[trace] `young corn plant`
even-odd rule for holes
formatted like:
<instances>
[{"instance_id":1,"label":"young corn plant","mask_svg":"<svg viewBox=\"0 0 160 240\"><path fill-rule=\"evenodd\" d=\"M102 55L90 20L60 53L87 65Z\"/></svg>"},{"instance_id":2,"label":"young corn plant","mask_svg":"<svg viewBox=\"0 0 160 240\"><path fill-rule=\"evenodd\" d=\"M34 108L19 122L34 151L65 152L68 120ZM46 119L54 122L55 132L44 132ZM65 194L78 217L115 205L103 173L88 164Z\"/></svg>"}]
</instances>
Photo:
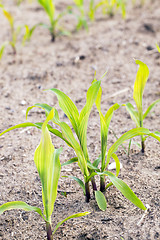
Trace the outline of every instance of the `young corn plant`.
<instances>
[{"instance_id":1,"label":"young corn plant","mask_svg":"<svg viewBox=\"0 0 160 240\"><path fill-rule=\"evenodd\" d=\"M143 127L143 122L150 112L155 105L160 102L160 99L157 100L150 104L146 111L143 114L143 95L144 89L148 79L149 75L149 70L146 64L138 60L134 61L139 65L139 68L137 72L136 79L134 85L133 98L136 104L137 109L130 103L125 104L126 108L130 115L132 119L136 124L137 127ZM143 154L145 150L145 144L146 136L145 138L142 134L141 139L141 150Z\"/></svg>"},{"instance_id":2,"label":"young corn plant","mask_svg":"<svg viewBox=\"0 0 160 240\"><path fill-rule=\"evenodd\" d=\"M51 41L54 42L57 35L69 35L69 32L64 30L64 29L57 24L59 24L59 20L70 10L68 8L67 10L62 12L56 16L55 11L55 5L52 0L38 0L38 2L43 8L48 16L50 21L50 25L43 25L49 29L51 37ZM58 33L57 31L58 29Z\"/></svg>"},{"instance_id":3,"label":"young corn plant","mask_svg":"<svg viewBox=\"0 0 160 240\"><path fill-rule=\"evenodd\" d=\"M28 25L24 25L25 29L25 33L24 33L22 41L22 45L24 46L26 42L29 42L36 28L42 24L36 24L32 27L30 29Z\"/></svg>"},{"instance_id":4,"label":"young corn plant","mask_svg":"<svg viewBox=\"0 0 160 240\"><path fill-rule=\"evenodd\" d=\"M54 117L54 109L52 109L48 115L45 121L42 125L42 130L41 139L40 143L35 152L34 157L34 161L38 171L42 186L42 197L44 209L43 214L41 209L37 207L28 205L28 204L22 201L18 201L8 202L0 206L0 214L8 210L17 209L21 209L27 211L33 211L38 213L42 217L46 224L47 240L53 240L53 235L56 231L63 223L69 219L84 216L90 213L89 212L79 213L70 216L59 222L56 226L53 232L51 226L51 216L54 209L54 204L56 200L57 194L58 181L60 176L61 166L59 156L62 152L62 148L55 149L52 143L50 134L47 125L50 120Z\"/></svg>"},{"instance_id":5,"label":"young corn plant","mask_svg":"<svg viewBox=\"0 0 160 240\"><path fill-rule=\"evenodd\" d=\"M10 26L11 34L11 38L9 42L8 42L11 46L13 50L13 53L15 56L16 52L16 48L17 38L21 30L21 26L18 26L16 29L15 26L14 19L12 15L7 11L3 8L3 5L2 7L3 13L6 18L8 21Z\"/></svg>"},{"instance_id":6,"label":"young corn plant","mask_svg":"<svg viewBox=\"0 0 160 240\"><path fill-rule=\"evenodd\" d=\"M121 9L121 12L124 19L126 15L126 0L104 0L100 1L97 5L97 7L102 7L102 10L103 14L108 14L109 16L113 16L115 12L115 10Z\"/></svg>"},{"instance_id":7,"label":"young corn plant","mask_svg":"<svg viewBox=\"0 0 160 240\"><path fill-rule=\"evenodd\" d=\"M76 28L77 31L81 29L82 28L86 29L87 30L88 30L88 26L86 17L85 13L84 0L73 0L75 5L79 11L80 15L78 17L77 15L78 21Z\"/></svg>"}]
</instances>

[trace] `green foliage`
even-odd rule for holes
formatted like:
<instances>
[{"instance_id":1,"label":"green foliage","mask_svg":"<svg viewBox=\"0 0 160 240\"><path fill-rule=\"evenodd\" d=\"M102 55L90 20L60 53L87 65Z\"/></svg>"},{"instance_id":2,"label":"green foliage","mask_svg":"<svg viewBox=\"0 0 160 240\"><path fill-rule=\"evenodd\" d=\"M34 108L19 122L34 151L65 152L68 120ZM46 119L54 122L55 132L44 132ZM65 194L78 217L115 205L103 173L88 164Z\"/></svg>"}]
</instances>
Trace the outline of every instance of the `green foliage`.
<instances>
[{"instance_id":1,"label":"green foliage","mask_svg":"<svg viewBox=\"0 0 160 240\"><path fill-rule=\"evenodd\" d=\"M107 160L106 159L107 144L108 134L109 125L112 117L115 110L116 110L121 106L118 104L114 104L107 112L104 117L101 111L101 98L102 90L100 86L100 82L95 79L87 92L86 103L79 115L79 113L77 108L68 96L59 90L57 89L52 89L50 90L56 94L61 108L67 116L70 121L79 141L76 140L72 132L70 127L65 123L60 121L57 110L55 110L55 114L52 122L60 126L62 132L62 136L58 133L59 134L53 133L63 139L71 147L75 150L77 157L66 162L63 166L70 164L78 162L78 164L84 177L84 182L78 178L74 176L69 176L77 182L83 190L86 197L86 201L88 202L90 197L90 192L88 182L92 181L93 190L96 192L97 190L96 184L94 178L95 175L99 175L101 180L100 183L101 184L100 191L103 191L113 184L117 187L118 186L117 182L123 186L118 189L127 197L131 195L132 197L132 201L137 207L143 206L142 209L146 208L142 203L137 205L137 198L133 193L131 189L124 184L122 184L122 180L119 181L117 177L119 175L120 167L120 163L118 158L115 153L119 146L125 141L135 136L145 134L149 135L150 133L147 129L137 128L122 135L112 146L108 151ZM87 127L89 115L95 101L97 108L99 112L101 125L101 156L92 163L89 158L87 146ZM105 187L104 176L107 176L105 171L110 161L111 157L113 158L116 164L116 175L113 174L111 177L109 174L107 175L111 181L111 183ZM104 209L104 206L106 206L106 201L104 197L99 198L100 194L99 191L95 194L97 195L96 199L99 207ZM38 104L34 106L42 107L45 111L47 116L51 108L51 107L45 104ZM101 168L98 167L99 163L101 163ZM53 132L49 126L50 132ZM27 111L27 112L33 107L31 107ZM113 179L113 175L116 177ZM114 179L116 178L116 184Z\"/></svg>"},{"instance_id":2,"label":"green foliage","mask_svg":"<svg viewBox=\"0 0 160 240\"><path fill-rule=\"evenodd\" d=\"M143 120L144 120L155 105L160 102L160 99L157 100L150 104L145 113L143 113L143 102L142 104L143 98L143 94L146 83L148 79L149 74L149 70L146 64L138 60L136 60L136 64L140 65L139 66L139 67L134 85L134 88L133 97L137 107L137 111L131 103L127 103L126 106L126 108L130 115L132 119L136 124L137 127L143 127ZM142 134L141 138L141 142L142 152L144 152L145 144L144 146L145 139Z\"/></svg>"},{"instance_id":3,"label":"green foliage","mask_svg":"<svg viewBox=\"0 0 160 240\"><path fill-rule=\"evenodd\" d=\"M2 45L0 49L0 59L1 59L5 48L8 44L12 47L13 51L13 54L16 54L17 50L16 48L17 42L17 40L23 27L23 26L19 26L15 28L15 23L14 18L11 14L11 13L6 10L3 5L0 5L0 6L2 9L4 15L6 19L7 19L10 26L10 40L6 42L3 44ZM26 41L30 41L32 35L37 26L41 25L39 24L35 24L30 30L29 27L30 26L26 25L24 26L25 28L25 33L22 40L22 43L24 46Z\"/></svg>"},{"instance_id":4,"label":"green foliage","mask_svg":"<svg viewBox=\"0 0 160 240\"><path fill-rule=\"evenodd\" d=\"M21 30L21 26L18 26L16 29L15 26L14 19L12 15L10 14L12 13L10 13L3 8L3 13L6 18L8 21L10 26L11 34L11 38L9 42L9 43L11 46L13 50L13 54L16 54L16 48L17 38Z\"/></svg>"},{"instance_id":5,"label":"green foliage","mask_svg":"<svg viewBox=\"0 0 160 240\"><path fill-rule=\"evenodd\" d=\"M59 170L60 165L55 166L53 162L50 161L52 155L57 153L58 154L60 150L55 151L52 145L49 133L50 132L61 139L70 147L74 149L76 156L63 163L63 167L73 163L78 164L84 179L83 181L75 176L63 176L65 177L69 177L77 182L82 189L88 203L90 199L90 187L89 182L91 181L93 190L99 207L103 210L107 207L106 200L102 192L106 191L112 184L129 200L138 207L144 210L146 208L129 187L120 179L118 177L120 170L120 163L116 152L120 145L136 136L143 136L145 140L147 136L151 136L160 141L160 132L155 132L153 133L139 125L135 128L125 133L107 150L108 140L108 131L112 117L115 111L119 109L121 105L116 103L108 109L108 110L104 116L101 110L101 102L102 90L100 85L102 81L97 81L95 77L94 80L88 90L86 97L86 103L79 114L79 112L76 106L70 98L66 94L59 90L54 88L50 89L57 97L60 107L69 119L73 129L66 123L60 120L59 115L57 110L46 104L42 103L43 104L38 103L33 106L28 108L26 112L26 117L32 108L36 107L44 109L47 119L44 123L23 123L8 129L1 133L0 136L9 131L17 128L31 126L41 129L45 139L49 141L45 143L41 138L41 142L35 153L35 161L41 180L43 193L42 191L45 218L50 219L51 212L53 211L54 203L56 196L57 186L52 192L51 186L48 180L53 177L49 169L57 168L55 178L59 178ZM101 153L96 159L91 161L88 153L87 142L87 129L90 113L95 102L100 117L101 135ZM138 60L138 63L142 65L137 74L136 82L134 90L134 95L138 110L142 108L142 100L143 92L148 75L148 68ZM116 175L107 170L111 158L115 161L116 169ZM100 177L100 191L97 190L97 186L94 178L96 175ZM60 127L60 130L54 129L51 125L47 124L49 120ZM138 123L137 117L139 116L138 113L132 114ZM106 176L110 182L105 186L105 180ZM151 105L144 116L146 116L153 106ZM47 156L47 160L44 165L45 156ZM130 112L134 112L132 106ZM141 85L137 82L137 81L141 81ZM130 106L130 104L126 104L126 106ZM136 86L141 86L140 89Z\"/></svg>"},{"instance_id":6,"label":"green foliage","mask_svg":"<svg viewBox=\"0 0 160 240\"><path fill-rule=\"evenodd\" d=\"M105 211L107 207L106 200L102 192L100 191L95 191L95 197L99 207L102 211Z\"/></svg>"},{"instance_id":7,"label":"green foliage","mask_svg":"<svg viewBox=\"0 0 160 240\"><path fill-rule=\"evenodd\" d=\"M43 8L48 16L50 21L50 25L46 25L42 24L43 25L49 29L51 35L51 39L53 43L54 42L57 35L67 35L71 34L69 32L64 30L63 28L58 25L59 24L59 20L67 13L68 13L70 8L68 9L67 9L56 16L55 12L56 12L55 4L54 4L52 0L38 0L38 2ZM58 29L58 33L57 31Z\"/></svg>"},{"instance_id":8,"label":"green foliage","mask_svg":"<svg viewBox=\"0 0 160 240\"><path fill-rule=\"evenodd\" d=\"M41 139L40 143L35 152L34 161L38 171L42 185L42 195L44 210L43 214L41 209L37 207L33 207L21 201L8 202L0 206L0 214L8 210L15 209L22 209L26 211L34 211L38 213L46 222L47 234L47 239L53 239L53 235L61 224L62 224L69 219L82 216L89 214L89 212L75 214L70 216L58 223L54 230L53 234L51 230L51 216L54 209L54 204L56 200L57 194L58 181L60 176L61 166L59 158L60 153L62 152L62 148L55 150L51 140L51 136L47 127L48 122L53 118L54 114L54 109L52 109L48 115L45 121L42 125L42 130Z\"/></svg>"},{"instance_id":9,"label":"green foliage","mask_svg":"<svg viewBox=\"0 0 160 240\"><path fill-rule=\"evenodd\" d=\"M6 46L8 43L9 42L5 42L5 44L4 42L0 48L0 61L2 57Z\"/></svg>"},{"instance_id":10,"label":"green foliage","mask_svg":"<svg viewBox=\"0 0 160 240\"><path fill-rule=\"evenodd\" d=\"M102 10L103 14L108 14L109 16L113 16L116 10L121 9L121 12L124 19L126 15L126 4L127 4L126 0L103 0L101 1L97 4L97 8L102 7Z\"/></svg>"},{"instance_id":11,"label":"green foliage","mask_svg":"<svg viewBox=\"0 0 160 240\"><path fill-rule=\"evenodd\" d=\"M24 46L26 42L29 42L36 28L42 24L37 24L32 27L30 29L28 25L24 25L25 29L25 34L23 35L22 44Z\"/></svg>"},{"instance_id":12,"label":"green foliage","mask_svg":"<svg viewBox=\"0 0 160 240\"><path fill-rule=\"evenodd\" d=\"M159 53L160 53L160 48L158 44L156 42L156 46Z\"/></svg>"},{"instance_id":13,"label":"green foliage","mask_svg":"<svg viewBox=\"0 0 160 240\"><path fill-rule=\"evenodd\" d=\"M78 22L76 28L77 31L81 29L82 28L86 29L87 31L88 29L88 25L85 12L85 1L83 0L73 0L76 8L78 9L79 13L79 15L76 15ZM73 11L70 12L73 14Z\"/></svg>"}]
</instances>

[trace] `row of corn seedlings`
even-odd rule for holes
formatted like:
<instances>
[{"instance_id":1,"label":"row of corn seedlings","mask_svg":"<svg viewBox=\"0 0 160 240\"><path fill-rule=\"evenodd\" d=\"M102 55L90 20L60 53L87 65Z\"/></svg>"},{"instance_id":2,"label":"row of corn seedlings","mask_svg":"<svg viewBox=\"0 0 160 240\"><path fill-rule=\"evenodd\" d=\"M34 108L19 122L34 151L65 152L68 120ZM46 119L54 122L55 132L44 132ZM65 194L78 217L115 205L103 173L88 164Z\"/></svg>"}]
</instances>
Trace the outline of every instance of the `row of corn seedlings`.
<instances>
[{"instance_id":1,"label":"row of corn seedlings","mask_svg":"<svg viewBox=\"0 0 160 240\"><path fill-rule=\"evenodd\" d=\"M90 188L92 187L95 198L100 210L105 211L107 207L107 202L105 196L109 187L113 185L130 201L136 206L145 211L146 207L125 182L119 178L120 166L120 162L116 152L120 145L136 136L140 136L142 152L144 152L145 141L147 137L152 137L160 141L160 132L152 132L148 129L143 127L143 123L146 117L155 105L159 103L160 99L156 100L151 104L143 114L143 106L142 102L144 89L149 75L149 70L146 64L136 59L136 64L139 65L134 86L133 97L135 101L137 109L135 109L131 103L120 104L116 103L109 108L107 112L104 115L101 110L101 98L102 94L101 81L96 79L96 76L94 79L86 94L86 103L80 113L76 106L70 98L64 93L58 89L54 88L50 89L57 97L60 107L69 119L73 129L73 131L67 123L60 120L58 112L55 108L44 103L38 103L28 108L26 112L26 117L31 109L35 107L41 108L45 111L46 119L44 122L38 122L34 123L30 122L26 122L12 127L0 133L0 136L14 129L30 127L35 127L41 130L41 138L40 143L35 151L34 157L34 161L38 171L42 186L42 199L44 208L43 213L40 208L31 206L22 201L7 202L0 206L0 214L11 209L22 209L26 211L35 211L43 218L46 223L47 239L53 239L53 235L60 225L68 219L83 216L89 214L89 212L77 213L59 222L52 232L51 220L51 216L54 209L54 204L56 200L58 182L60 175L61 167L65 168L66 165L76 163L80 169L81 173L83 179L78 178L75 172L75 176L63 176L73 178L82 189L85 197L85 201L89 203L91 196ZM125 107L136 124L136 128L130 130L126 132L108 149L108 133L113 114L121 107ZM87 144L87 127L91 111L94 104L96 105L99 114L100 122L101 147L100 151L100 155L96 156L95 159L90 159ZM68 160L64 163L60 163L60 155L62 152L62 148L56 149L54 147L51 140L51 134L61 139L66 143L68 147L74 149L76 156ZM109 164L112 157L115 162L116 168L116 174L109 170ZM99 176L100 187L98 190L95 176ZM106 183L106 178L110 181L107 185ZM59 126L60 130L55 127ZM52 121L52 125L48 123Z\"/></svg>"},{"instance_id":2,"label":"row of corn seedlings","mask_svg":"<svg viewBox=\"0 0 160 240\"><path fill-rule=\"evenodd\" d=\"M127 1L125 0L105 0L97 1L91 0L86 4L84 0L73 0L73 4L66 7L63 11L58 14L56 10L56 6L53 0L37 0L38 4L40 4L46 13L49 19L49 24L39 23L31 27L26 24L21 26L15 27L15 21L14 17L10 12L6 10L4 5L0 4L1 11L7 19L10 26L10 39L3 43L0 48L0 59L1 59L6 46L9 45L13 48L13 54L16 54L16 49L17 41L22 29L23 31L23 36L21 40L22 45L24 46L26 41L30 41L34 31L38 26L42 26L48 29L50 33L51 37L51 41L54 42L56 37L59 35L70 35L71 33L60 25L60 21L66 14L70 14L74 15L77 20L76 29L77 31L84 27L88 31L88 21L94 21L97 10L101 9L104 15L108 14L109 16L113 16L115 12L120 9L122 14L123 18L125 18ZM17 2L18 6L23 0L18 0Z\"/></svg>"}]
</instances>

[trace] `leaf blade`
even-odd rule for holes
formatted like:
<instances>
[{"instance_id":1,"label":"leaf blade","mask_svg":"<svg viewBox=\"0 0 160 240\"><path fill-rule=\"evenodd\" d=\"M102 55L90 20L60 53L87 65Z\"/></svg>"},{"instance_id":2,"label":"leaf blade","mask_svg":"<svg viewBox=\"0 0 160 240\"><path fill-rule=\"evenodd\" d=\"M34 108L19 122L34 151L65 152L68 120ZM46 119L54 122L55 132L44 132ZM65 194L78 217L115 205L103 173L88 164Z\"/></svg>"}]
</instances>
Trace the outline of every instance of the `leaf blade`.
<instances>
[{"instance_id":1,"label":"leaf blade","mask_svg":"<svg viewBox=\"0 0 160 240\"><path fill-rule=\"evenodd\" d=\"M4 204L3 203L0 207L0 215L4 213L2 212L8 211L6 210L21 209L27 211L33 211L37 212L46 222L46 219L42 213L41 209L37 207L28 205L28 204L22 201L11 201L13 202L8 202Z\"/></svg>"},{"instance_id":2,"label":"leaf blade","mask_svg":"<svg viewBox=\"0 0 160 240\"><path fill-rule=\"evenodd\" d=\"M55 228L53 232L53 235L61 225L66 221L70 219L84 216L90 214L90 212L83 212L85 213L80 213L74 214L66 218L58 223Z\"/></svg>"},{"instance_id":3,"label":"leaf blade","mask_svg":"<svg viewBox=\"0 0 160 240\"><path fill-rule=\"evenodd\" d=\"M103 211L105 211L107 207L107 204L106 199L104 195L101 191L95 191L95 197L99 208Z\"/></svg>"}]
</instances>

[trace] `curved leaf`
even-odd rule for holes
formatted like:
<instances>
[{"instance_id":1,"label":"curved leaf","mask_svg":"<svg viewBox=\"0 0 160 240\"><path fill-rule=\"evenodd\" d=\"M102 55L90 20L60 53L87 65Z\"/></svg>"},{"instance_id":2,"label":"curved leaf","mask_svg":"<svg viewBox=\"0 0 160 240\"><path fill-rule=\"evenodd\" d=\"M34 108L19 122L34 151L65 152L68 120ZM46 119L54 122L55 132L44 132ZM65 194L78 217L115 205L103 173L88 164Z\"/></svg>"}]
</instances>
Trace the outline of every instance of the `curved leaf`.
<instances>
[{"instance_id":1,"label":"curved leaf","mask_svg":"<svg viewBox=\"0 0 160 240\"><path fill-rule=\"evenodd\" d=\"M75 157L71 159L66 162L61 164L61 166L65 166L73 163L78 162L78 158L76 157Z\"/></svg>"},{"instance_id":2,"label":"curved leaf","mask_svg":"<svg viewBox=\"0 0 160 240\"><path fill-rule=\"evenodd\" d=\"M126 108L132 119L136 124L137 127L140 127L139 118L138 112L137 112L131 103L127 103L126 105L125 103Z\"/></svg>"},{"instance_id":3,"label":"curved leaf","mask_svg":"<svg viewBox=\"0 0 160 240\"><path fill-rule=\"evenodd\" d=\"M38 213L45 221L47 221L43 214L42 213L41 209L37 207L31 206L26 203L22 201L11 201L13 202L8 202L0 206L0 215L4 212L8 210L19 209L21 209L27 211L34 211Z\"/></svg>"},{"instance_id":4,"label":"curved leaf","mask_svg":"<svg viewBox=\"0 0 160 240\"><path fill-rule=\"evenodd\" d=\"M115 161L116 165L116 176L118 177L120 169L120 163L118 157L114 152L112 155L112 157Z\"/></svg>"},{"instance_id":5,"label":"curved leaf","mask_svg":"<svg viewBox=\"0 0 160 240\"><path fill-rule=\"evenodd\" d=\"M26 122L28 123L22 123L14 126L7 129L1 133L0 132L0 136L1 136L6 133L12 130L20 128L31 127L37 127L37 125L30 122Z\"/></svg>"},{"instance_id":6,"label":"curved leaf","mask_svg":"<svg viewBox=\"0 0 160 240\"><path fill-rule=\"evenodd\" d=\"M62 177L70 178L76 181L82 189L85 196L85 186L83 182L83 181L78 178L74 176L64 176Z\"/></svg>"},{"instance_id":7,"label":"curved leaf","mask_svg":"<svg viewBox=\"0 0 160 240\"><path fill-rule=\"evenodd\" d=\"M149 113L156 104L160 102L160 99L159 99L155 101L151 104L143 115L143 119L145 119Z\"/></svg>"},{"instance_id":8,"label":"curved leaf","mask_svg":"<svg viewBox=\"0 0 160 240\"><path fill-rule=\"evenodd\" d=\"M65 114L66 114L70 121L77 135L78 135L78 128L79 122L78 117L79 119L79 113L77 108L70 98L64 93L61 91L57 89L53 88L51 89L50 90L55 93L58 99L60 108L62 109Z\"/></svg>"},{"instance_id":9,"label":"curved leaf","mask_svg":"<svg viewBox=\"0 0 160 240\"><path fill-rule=\"evenodd\" d=\"M79 213L72 215L61 221L57 224L53 232L53 235L59 227L66 221L70 219L71 219L84 216L90 214L90 212L85 212L83 213Z\"/></svg>"},{"instance_id":10,"label":"curved leaf","mask_svg":"<svg viewBox=\"0 0 160 240\"><path fill-rule=\"evenodd\" d=\"M107 155L107 159L105 167L105 170L107 166L113 153L116 152L116 151L118 148L123 142L136 136L143 135L150 135L150 131L148 129L144 128L135 128L123 134L110 148Z\"/></svg>"},{"instance_id":11,"label":"curved leaf","mask_svg":"<svg viewBox=\"0 0 160 240\"><path fill-rule=\"evenodd\" d=\"M155 133L150 133L149 136L151 136L158 140L160 143L160 132L153 132Z\"/></svg>"},{"instance_id":12,"label":"curved leaf","mask_svg":"<svg viewBox=\"0 0 160 240\"><path fill-rule=\"evenodd\" d=\"M104 195L101 191L95 191L95 197L99 208L103 211L105 211L107 207L107 204L106 199Z\"/></svg>"},{"instance_id":13,"label":"curved leaf","mask_svg":"<svg viewBox=\"0 0 160 240\"><path fill-rule=\"evenodd\" d=\"M112 172L106 171L102 173L105 174L106 174L110 179L113 184L124 196L136 206L143 210L146 210L146 208L141 201L129 187L127 184L120 179L115 176Z\"/></svg>"},{"instance_id":14,"label":"curved leaf","mask_svg":"<svg viewBox=\"0 0 160 240\"><path fill-rule=\"evenodd\" d=\"M52 107L47 104L41 103L43 104L40 103L38 103L32 106L27 108L26 115L26 120L28 115L28 114L31 109L35 107L37 107L41 108L45 110L46 116L47 116L52 109Z\"/></svg>"},{"instance_id":15,"label":"curved leaf","mask_svg":"<svg viewBox=\"0 0 160 240\"><path fill-rule=\"evenodd\" d=\"M138 112L142 112L142 101L143 93L149 74L149 70L147 66L147 65L142 62L138 60L135 60L135 61L137 65L138 63L139 67L136 78L134 85L134 90L133 97L135 101L137 106Z\"/></svg>"}]
</instances>

